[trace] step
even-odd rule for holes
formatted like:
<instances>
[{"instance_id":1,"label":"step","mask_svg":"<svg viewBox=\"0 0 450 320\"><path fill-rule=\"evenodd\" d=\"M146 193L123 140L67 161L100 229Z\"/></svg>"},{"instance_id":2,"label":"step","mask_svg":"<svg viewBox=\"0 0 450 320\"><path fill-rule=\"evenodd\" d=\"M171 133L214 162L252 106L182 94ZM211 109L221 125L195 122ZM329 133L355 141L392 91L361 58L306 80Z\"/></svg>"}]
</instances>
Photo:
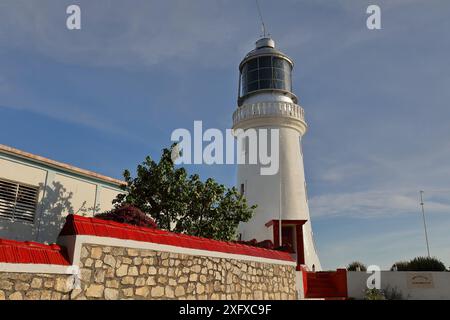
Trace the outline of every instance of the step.
<instances>
[{"instance_id":1,"label":"step","mask_svg":"<svg viewBox=\"0 0 450 320\"><path fill-rule=\"evenodd\" d=\"M312 292L318 292L327 291L334 292L338 292L338 290L334 287L311 287L311 286L307 288L307 291Z\"/></svg>"},{"instance_id":2,"label":"step","mask_svg":"<svg viewBox=\"0 0 450 320\"><path fill-rule=\"evenodd\" d=\"M345 297L339 296L327 297L317 296L315 297L309 296L304 298L307 300L349 300Z\"/></svg>"},{"instance_id":3,"label":"step","mask_svg":"<svg viewBox=\"0 0 450 320\"><path fill-rule=\"evenodd\" d=\"M314 276L316 277L314 278L319 279L330 279L334 278L334 275L327 274L323 274L323 275L318 274Z\"/></svg>"},{"instance_id":4,"label":"step","mask_svg":"<svg viewBox=\"0 0 450 320\"><path fill-rule=\"evenodd\" d=\"M307 292L316 293L329 293L333 294L338 292L337 291L335 288L317 288L313 289L311 288L307 290Z\"/></svg>"},{"instance_id":5,"label":"step","mask_svg":"<svg viewBox=\"0 0 450 320\"><path fill-rule=\"evenodd\" d=\"M308 279L309 282L321 282L334 283L333 279L329 278L316 278L314 279Z\"/></svg>"},{"instance_id":6,"label":"step","mask_svg":"<svg viewBox=\"0 0 450 320\"><path fill-rule=\"evenodd\" d=\"M335 278L330 276L312 277L309 277L308 275L307 279L310 281L316 280L331 281Z\"/></svg>"},{"instance_id":7,"label":"step","mask_svg":"<svg viewBox=\"0 0 450 320\"><path fill-rule=\"evenodd\" d=\"M309 279L308 282L311 283L333 283L335 282L330 279Z\"/></svg>"},{"instance_id":8,"label":"step","mask_svg":"<svg viewBox=\"0 0 450 320\"><path fill-rule=\"evenodd\" d=\"M329 299L329 300L333 299L346 300L346 297L345 297L338 295L332 295L328 294L324 295L320 294L308 294L307 293L306 298L318 298Z\"/></svg>"},{"instance_id":9,"label":"step","mask_svg":"<svg viewBox=\"0 0 450 320\"><path fill-rule=\"evenodd\" d=\"M326 282L308 282L308 287L328 287L335 288L335 287L334 283Z\"/></svg>"},{"instance_id":10,"label":"step","mask_svg":"<svg viewBox=\"0 0 450 320\"><path fill-rule=\"evenodd\" d=\"M336 281L340 281L341 280L338 276L337 272L307 272L306 275L306 288L305 297L311 299L338 300L346 300L347 296L338 290Z\"/></svg>"}]
</instances>

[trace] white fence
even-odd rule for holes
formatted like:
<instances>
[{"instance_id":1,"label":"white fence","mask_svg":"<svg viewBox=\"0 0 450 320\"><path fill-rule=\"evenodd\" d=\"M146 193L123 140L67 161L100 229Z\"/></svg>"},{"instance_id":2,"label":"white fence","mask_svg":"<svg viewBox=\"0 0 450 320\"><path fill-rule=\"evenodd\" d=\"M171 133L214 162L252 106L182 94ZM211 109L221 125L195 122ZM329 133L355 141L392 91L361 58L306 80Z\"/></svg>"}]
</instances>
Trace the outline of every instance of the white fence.
<instances>
[{"instance_id":1,"label":"white fence","mask_svg":"<svg viewBox=\"0 0 450 320\"><path fill-rule=\"evenodd\" d=\"M417 300L450 300L450 272L411 272L389 271L381 271L381 289L390 291L394 290L402 295L402 299ZM347 276L348 297L358 299L364 299L365 293L367 289L367 280L371 275L371 273L361 272L356 272L348 271Z\"/></svg>"}]
</instances>

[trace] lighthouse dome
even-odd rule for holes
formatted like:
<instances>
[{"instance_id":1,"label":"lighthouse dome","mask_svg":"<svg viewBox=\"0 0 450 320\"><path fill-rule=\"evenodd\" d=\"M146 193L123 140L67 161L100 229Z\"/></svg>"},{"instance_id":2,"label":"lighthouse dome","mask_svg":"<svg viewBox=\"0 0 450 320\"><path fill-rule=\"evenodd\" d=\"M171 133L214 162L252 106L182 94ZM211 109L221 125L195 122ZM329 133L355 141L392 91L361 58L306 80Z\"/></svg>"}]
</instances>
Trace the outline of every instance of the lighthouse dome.
<instances>
[{"instance_id":1,"label":"lighthouse dome","mask_svg":"<svg viewBox=\"0 0 450 320\"><path fill-rule=\"evenodd\" d=\"M292 92L292 71L294 63L287 55L276 49L274 40L270 38L261 38L256 43L256 48L248 53L241 62L239 67L240 75L240 80L238 104L242 105L243 101L252 96L259 94L265 94L272 92L289 97L295 103L297 103L297 98Z\"/></svg>"}]
</instances>

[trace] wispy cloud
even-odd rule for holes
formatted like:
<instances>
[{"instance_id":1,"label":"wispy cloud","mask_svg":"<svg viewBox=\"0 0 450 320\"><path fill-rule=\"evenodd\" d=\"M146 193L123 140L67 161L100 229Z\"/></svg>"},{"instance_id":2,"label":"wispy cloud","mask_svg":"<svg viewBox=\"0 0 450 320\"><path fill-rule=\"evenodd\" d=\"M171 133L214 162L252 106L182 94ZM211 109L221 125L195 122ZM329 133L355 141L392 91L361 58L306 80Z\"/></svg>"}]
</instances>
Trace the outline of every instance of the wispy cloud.
<instances>
[{"instance_id":1,"label":"wispy cloud","mask_svg":"<svg viewBox=\"0 0 450 320\"><path fill-rule=\"evenodd\" d=\"M311 210L316 218L340 217L365 218L383 218L404 214L416 214L420 212L418 193L414 191L404 192L396 190L388 191L375 191L329 194L313 197L310 201ZM427 210L433 213L450 214L450 191L446 198L441 196L439 199L431 198L426 203Z\"/></svg>"},{"instance_id":2,"label":"wispy cloud","mask_svg":"<svg viewBox=\"0 0 450 320\"><path fill-rule=\"evenodd\" d=\"M59 61L67 63L100 66L141 68L171 61L173 63L195 61L199 63L217 67L223 64L225 55L233 52L239 44L236 40L242 31L238 25L239 21L245 21L245 15L240 9L230 15L223 15L238 4L225 1L214 2L205 0L189 1L178 0L169 2L136 0L132 5L119 1L107 1L95 2L83 0L77 2L82 10L82 31L69 32L65 27L65 8L70 4L65 1L56 2L51 0L33 1L15 0L2 2L0 13L0 39L4 42L8 41L8 47L28 48Z\"/></svg>"},{"instance_id":3,"label":"wispy cloud","mask_svg":"<svg viewBox=\"0 0 450 320\"><path fill-rule=\"evenodd\" d=\"M58 106L49 104L38 106L29 103L23 106L13 105L15 106L6 105L0 105L0 111L2 108L14 110L30 112L42 116L57 120L65 123L79 125L115 136L119 136L123 139L127 139L136 142L144 142L145 140L141 137L131 134L126 128L122 128L119 123L113 123L109 122L104 119L94 117L92 114L84 112L75 106L67 104L65 106L59 105Z\"/></svg>"}]
</instances>

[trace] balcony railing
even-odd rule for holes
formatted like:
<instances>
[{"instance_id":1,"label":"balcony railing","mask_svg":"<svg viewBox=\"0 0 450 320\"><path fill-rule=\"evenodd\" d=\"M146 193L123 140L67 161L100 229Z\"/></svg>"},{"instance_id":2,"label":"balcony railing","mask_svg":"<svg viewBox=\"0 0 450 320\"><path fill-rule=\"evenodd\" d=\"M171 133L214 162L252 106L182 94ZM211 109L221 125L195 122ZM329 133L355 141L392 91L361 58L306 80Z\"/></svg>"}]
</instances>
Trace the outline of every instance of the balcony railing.
<instances>
[{"instance_id":1,"label":"balcony railing","mask_svg":"<svg viewBox=\"0 0 450 320\"><path fill-rule=\"evenodd\" d=\"M233 124L235 125L240 122L245 120L264 117L287 117L296 119L304 121L304 109L300 106L296 104L292 103L284 102L261 102L259 103L244 105L240 107L234 112L233 117Z\"/></svg>"}]
</instances>

